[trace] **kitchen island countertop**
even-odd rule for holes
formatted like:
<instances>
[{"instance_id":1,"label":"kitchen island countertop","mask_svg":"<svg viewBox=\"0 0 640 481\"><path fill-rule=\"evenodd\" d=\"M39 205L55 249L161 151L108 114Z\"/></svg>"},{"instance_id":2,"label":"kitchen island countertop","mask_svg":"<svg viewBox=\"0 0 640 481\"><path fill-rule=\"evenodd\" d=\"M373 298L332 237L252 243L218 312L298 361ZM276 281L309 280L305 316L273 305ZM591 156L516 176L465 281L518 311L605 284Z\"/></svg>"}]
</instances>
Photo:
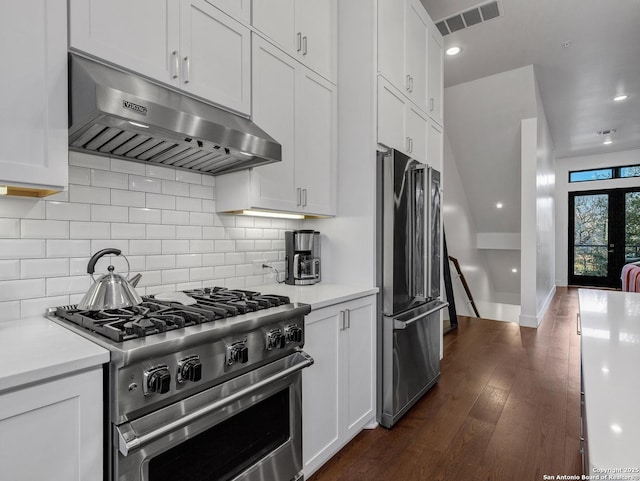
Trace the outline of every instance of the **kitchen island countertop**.
<instances>
[{"instance_id":1,"label":"kitchen island countertop","mask_svg":"<svg viewBox=\"0 0 640 481\"><path fill-rule=\"evenodd\" d=\"M270 284L248 287L249 290L256 290L266 294L272 294L288 296L292 302L298 302L310 304L312 309L318 309L369 295L375 294L379 291L377 287L368 287L326 283L321 282L313 285L306 285Z\"/></svg>"},{"instance_id":2,"label":"kitchen island countertop","mask_svg":"<svg viewBox=\"0 0 640 481\"><path fill-rule=\"evenodd\" d=\"M587 451L590 472L585 474L596 476L612 476L599 479L625 479L640 480L640 458L638 454L638 440L640 436L640 418L638 414L638 400L640 396L640 376L638 372L640 365L640 294L614 291L579 289L580 312L579 327L581 335L581 353L583 388L585 394Z\"/></svg>"},{"instance_id":3,"label":"kitchen island countertop","mask_svg":"<svg viewBox=\"0 0 640 481\"><path fill-rule=\"evenodd\" d=\"M0 358L4 361L0 363L0 394L6 391L33 383L68 374L109 362L109 352L96 344L43 317L34 317L11 321L0 321Z\"/></svg>"}]
</instances>

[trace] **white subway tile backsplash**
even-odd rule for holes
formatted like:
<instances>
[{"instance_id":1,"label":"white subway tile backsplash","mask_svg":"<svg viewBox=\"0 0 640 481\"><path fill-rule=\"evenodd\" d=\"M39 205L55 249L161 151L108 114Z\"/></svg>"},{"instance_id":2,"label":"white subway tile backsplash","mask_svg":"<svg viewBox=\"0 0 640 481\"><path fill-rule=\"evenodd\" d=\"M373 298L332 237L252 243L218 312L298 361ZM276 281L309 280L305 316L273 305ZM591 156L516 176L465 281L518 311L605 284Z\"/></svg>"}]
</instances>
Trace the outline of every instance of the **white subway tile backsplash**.
<instances>
[{"instance_id":1,"label":"white subway tile backsplash","mask_svg":"<svg viewBox=\"0 0 640 481\"><path fill-rule=\"evenodd\" d=\"M176 261L175 265L177 268L198 267L202 267L202 254L181 254L175 256Z\"/></svg>"},{"instance_id":2,"label":"white subway tile backsplash","mask_svg":"<svg viewBox=\"0 0 640 481\"><path fill-rule=\"evenodd\" d=\"M120 206L91 205L91 221L98 222L117 222L126 223L129 219L129 212L127 207Z\"/></svg>"},{"instance_id":3,"label":"white subway tile backsplash","mask_svg":"<svg viewBox=\"0 0 640 481\"><path fill-rule=\"evenodd\" d=\"M46 279L46 286L47 296L54 296L86 293L90 286L91 278L87 275L82 276L64 277L54 277Z\"/></svg>"},{"instance_id":4,"label":"white subway tile backsplash","mask_svg":"<svg viewBox=\"0 0 640 481\"><path fill-rule=\"evenodd\" d=\"M162 219L161 217L162 224L185 225L189 225L189 212L181 211L163 210L162 213Z\"/></svg>"},{"instance_id":5,"label":"white subway tile backsplash","mask_svg":"<svg viewBox=\"0 0 640 481\"><path fill-rule=\"evenodd\" d=\"M36 258L41 258L46 256L46 240L40 240L8 239L0 239L0 259L13 259Z\"/></svg>"},{"instance_id":6,"label":"white subway tile backsplash","mask_svg":"<svg viewBox=\"0 0 640 481\"><path fill-rule=\"evenodd\" d=\"M271 219L271 227L275 229L286 229L286 220L284 219Z\"/></svg>"},{"instance_id":7,"label":"white subway tile backsplash","mask_svg":"<svg viewBox=\"0 0 640 481\"><path fill-rule=\"evenodd\" d=\"M180 283L176 284L176 290L180 291L185 290L199 289L203 288L203 284L202 281L191 281L193 282Z\"/></svg>"},{"instance_id":8,"label":"white subway tile backsplash","mask_svg":"<svg viewBox=\"0 0 640 481\"><path fill-rule=\"evenodd\" d=\"M46 218L52 220L66 220L89 221L91 216L90 205L88 204L51 201L46 201Z\"/></svg>"},{"instance_id":9,"label":"white subway tile backsplash","mask_svg":"<svg viewBox=\"0 0 640 481\"><path fill-rule=\"evenodd\" d=\"M158 270L153 271L146 271L142 273L142 277L137 287L144 287L157 286L162 283L162 274L161 276L162 271ZM148 288L146 293L150 294L151 293ZM161 292L160 290L155 292Z\"/></svg>"},{"instance_id":10,"label":"white subway tile backsplash","mask_svg":"<svg viewBox=\"0 0 640 481\"><path fill-rule=\"evenodd\" d=\"M248 287L252 286L256 286L265 284L265 277L267 276L260 275L256 275L254 276L249 276L244 278L246 286Z\"/></svg>"},{"instance_id":11,"label":"white subway tile backsplash","mask_svg":"<svg viewBox=\"0 0 640 481\"><path fill-rule=\"evenodd\" d=\"M197 198L213 200L214 196L213 187L202 185L190 184L189 197Z\"/></svg>"},{"instance_id":12,"label":"white subway tile backsplash","mask_svg":"<svg viewBox=\"0 0 640 481\"><path fill-rule=\"evenodd\" d=\"M221 240L225 238L225 229L221 227L203 227L203 238L208 239Z\"/></svg>"},{"instance_id":13,"label":"white subway tile backsplash","mask_svg":"<svg viewBox=\"0 0 640 481\"><path fill-rule=\"evenodd\" d=\"M21 234L21 223L20 219L4 219L0 218L0 238L19 238ZM45 222L43 221L38 221L24 220L21 222Z\"/></svg>"},{"instance_id":14,"label":"white subway tile backsplash","mask_svg":"<svg viewBox=\"0 0 640 481\"><path fill-rule=\"evenodd\" d=\"M133 174L141 176L144 176L146 171L145 169L145 165L140 163L130 161L126 161L121 159L116 158L112 158L110 162L111 171L115 172L119 172L129 174Z\"/></svg>"},{"instance_id":15,"label":"white subway tile backsplash","mask_svg":"<svg viewBox=\"0 0 640 481\"><path fill-rule=\"evenodd\" d=\"M20 276L22 279L33 278L40 278L64 276L69 276L69 258L57 258L55 259L24 259L20 261ZM86 272L86 261L84 271Z\"/></svg>"},{"instance_id":16,"label":"white subway tile backsplash","mask_svg":"<svg viewBox=\"0 0 640 481\"><path fill-rule=\"evenodd\" d=\"M185 254L190 253L189 240L162 240L162 254Z\"/></svg>"},{"instance_id":17,"label":"white subway tile backsplash","mask_svg":"<svg viewBox=\"0 0 640 481\"><path fill-rule=\"evenodd\" d=\"M273 240L271 243L271 249L274 250L284 251L285 249L285 240L283 239L279 240Z\"/></svg>"},{"instance_id":18,"label":"white subway tile backsplash","mask_svg":"<svg viewBox=\"0 0 640 481\"><path fill-rule=\"evenodd\" d=\"M20 314L20 301L12 301L10 302L0 302L0 321L5 321L16 320L22 317Z\"/></svg>"},{"instance_id":19,"label":"white subway tile backsplash","mask_svg":"<svg viewBox=\"0 0 640 481\"><path fill-rule=\"evenodd\" d=\"M0 280L20 279L20 260L14 259L16 260L0 260Z\"/></svg>"},{"instance_id":20,"label":"white subway tile backsplash","mask_svg":"<svg viewBox=\"0 0 640 481\"><path fill-rule=\"evenodd\" d=\"M45 314L48 308L56 307L70 304L69 295L60 295L62 296L46 297L38 299L32 299L20 301L21 317L25 318L35 316L41 316Z\"/></svg>"},{"instance_id":21,"label":"white subway tile backsplash","mask_svg":"<svg viewBox=\"0 0 640 481\"><path fill-rule=\"evenodd\" d=\"M145 207L146 203L145 192L136 192L125 190L119 190L111 189L111 205L121 206L140 207Z\"/></svg>"},{"instance_id":22,"label":"white subway tile backsplash","mask_svg":"<svg viewBox=\"0 0 640 481\"><path fill-rule=\"evenodd\" d=\"M235 277L235 265L230 265L228 266L218 266L214 267L214 278L217 279L227 278L231 277Z\"/></svg>"},{"instance_id":23,"label":"white subway tile backsplash","mask_svg":"<svg viewBox=\"0 0 640 481\"><path fill-rule=\"evenodd\" d=\"M202 185L211 186L215 186L215 181L216 177L215 176L207 175L202 175Z\"/></svg>"},{"instance_id":24,"label":"white subway tile backsplash","mask_svg":"<svg viewBox=\"0 0 640 481\"><path fill-rule=\"evenodd\" d=\"M90 168L100 169L105 170L109 170L109 160L104 157L83 153L75 151L69 151L69 165Z\"/></svg>"},{"instance_id":25,"label":"white subway tile backsplash","mask_svg":"<svg viewBox=\"0 0 640 481\"><path fill-rule=\"evenodd\" d=\"M147 235L146 234L146 224L115 223L111 223L111 239L145 239Z\"/></svg>"},{"instance_id":26,"label":"white subway tile backsplash","mask_svg":"<svg viewBox=\"0 0 640 481\"><path fill-rule=\"evenodd\" d=\"M51 258L62 257L66 258L78 256L88 256L91 252L91 241L87 240L46 240L46 257Z\"/></svg>"},{"instance_id":27,"label":"white subway tile backsplash","mask_svg":"<svg viewBox=\"0 0 640 481\"><path fill-rule=\"evenodd\" d=\"M162 220L162 211L157 209L142 208L138 208L131 207L129 210L129 222L137 223L154 224L160 224Z\"/></svg>"},{"instance_id":28,"label":"white subway tile backsplash","mask_svg":"<svg viewBox=\"0 0 640 481\"><path fill-rule=\"evenodd\" d=\"M109 205L111 201L111 192L108 188L84 186L85 185L75 185L71 184L69 187L69 198L70 202L77 203L96 204Z\"/></svg>"},{"instance_id":29,"label":"white subway tile backsplash","mask_svg":"<svg viewBox=\"0 0 640 481\"><path fill-rule=\"evenodd\" d=\"M214 267L201 267L197 268L190 268L190 281L208 281L214 279Z\"/></svg>"},{"instance_id":30,"label":"white subway tile backsplash","mask_svg":"<svg viewBox=\"0 0 640 481\"><path fill-rule=\"evenodd\" d=\"M91 169L85 167L81 167L69 166L69 183L79 185L91 185Z\"/></svg>"},{"instance_id":31,"label":"white subway tile backsplash","mask_svg":"<svg viewBox=\"0 0 640 481\"><path fill-rule=\"evenodd\" d=\"M145 165L146 169L146 176L149 177L170 180L176 180L176 171L177 170L153 164Z\"/></svg>"},{"instance_id":32,"label":"white subway tile backsplash","mask_svg":"<svg viewBox=\"0 0 640 481\"><path fill-rule=\"evenodd\" d=\"M254 227L254 220L255 218L251 216L242 215L237 217L236 222L236 226L238 227L242 227L249 228Z\"/></svg>"},{"instance_id":33,"label":"white subway tile backsplash","mask_svg":"<svg viewBox=\"0 0 640 481\"><path fill-rule=\"evenodd\" d=\"M148 224L146 230L146 235L147 239L176 239L176 226L170 225Z\"/></svg>"},{"instance_id":34,"label":"white subway tile backsplash","mask_svg":"<svg viewBox=\"0 0 640 481\"><path fill-rule=\"evenodd\" d=\"M211 213L215 213L216 209L216 205L215 202L216 201L203 199L202 202L202 211L205 212Z\"/></svg>"},{"instance_id":35,"label":"white subway tile backsplash","mask_svg":"<svg viewBox=\"0 0 640 481\"><path fill-rule=\"evenodd\" d=\"M261 239L263 236L263 231L262 229L254 228L247 228L246 231L246 238L249 239Z\"/></svg>"},{"instance_id":36,"label":"white subway tile backsplash","mask_svg":"<svg viewBox=\"0 0 640 481\"><path fill-rule=\"evenodd\" d=\"M191 281L190 277L190 273L189 269L174 269L170 270L162 270L162 284L172 284Z\"/></svg>"},{"instance_id":37,"label":"white subway tile backsplash","mask_svg":"<svg viewBox=\"0 0 640 481\"><path fill-rule=\"evenodd\" d=\"M192 212L202 212L202 199L185 197L175 197L175 209L180 210Z\"/></svg>"},{"instance_id":38,"label":"white subway tile backsplash","mask_svg":"<svg viewBox=\"0 0 640 481\"><path fill-rule=\"evenodd\" d=\"M221 226L228 227L236 227L236 219L240 217L241 216L237 216L229 214L220 214L215 217L218 217Z\"/></svg>"},{"instance_id":39,"label":"white subway tile backsplash","mask_svg":"<svg viewBox=\"0 0 640 481\"><path fill-rule=\"evenodd\" d=\"M257 217L254 219L255 227L258 228L270 228L272 225L272 219L269 218Z\"/></svg>"},{"instance_id":40,"label":"white subway tile backsplash","mask_svg":"<svg viewBox=\"0 0 640 481\"><path fill-rule=\"evenodd\" d=\"M0 196L0 217L5 217L19 219L19 218L40 219L45 219L45 202L42 200L30 198Z\"/></svg>"},{"instance_id":41,"label":"white subway tile backsplash","mask_svg":"<svg viewBox=\"0 0 640 481\"><path fill-rule=\"evenodd\" d=\"M144 192L161 193L161 182L165 182L158 179L154 178L131 175L129 177L129 190Z\"/></svg>"},{"instance_id":42,"label":"white subway tile backsplash","mask_svg":"<svg viewBox=\"0 0 640 481\"><path fill-rule=\"evenodd\" d=\"M152 256L146 256L146 268L150 270L176 269L176 255L154 255Z\"/></svg>"},{"instance_id":43,"label":"white subway tile backsplash","mask_svg":"<svg viewBox=\"0 0 640 481\"><path fill-rule=\"evenodd\" d=\"M166 180L162 180L161 191L163 194L179 196L188 197L190 196L189 185L191 184Z\"/></svg>"},{"instance_id":44,"label":"white subway tile backsplash","mask_svg":"<svg viewBox=\"0 0 640 481\"><path fill-rule=\"evenodd\" d=\"M204 176L201 174L195 172L191 172L179 170L175 170L175 180L180 182L184 182L192 184L203 184L203 177L211 177L209 176Z\"/></svg>"},{"instance_id":45,"label":"white subway tile backsplash","mask_svg":"<svg viewBox=\"0 0 640 481\"><path fill-rule=\"evenodd\" d=\"M214 251L217 252L232 252L236 250L236 241L232 240L215 240L214 247Z\"/></svg>"},{"instance_id":46,"label":"white subway tile backsplash","mask_svg":"<svg viewBox=\"0 0 640 481\"><path fill-rule=\"evenodd\" d=\"M190 240L190 253L208 253L213 252L214 248L214 240Z\"/></svg>"},{"instance_id":47,"label":"white subway tile backsplash","mask_svg":"<svg viewBox=\"0 0 640 481\"><path fill-rule=\"evenodd\" d=\"M267 239L276 240L280 238L280 231L276 229L263 229L262 234L262 238Z\"/></svg>"},{"instance_id":48,"label":"white subway tile backsplash","mask_svg":"<svg viewBox=\"0 0 640 481\"><path fill-rule=\"evenodd\" d=\"M69 237L72 239L104 239L110 237L110 224L105 222L80 222L72 221L70 224L70 233Z\"/></svg>"},{"instance_id":49,"label":"white subway tile backsplash","mask_svg":"<svg viewBox=\"0 0 640 481\"><path fill-rule=\"evenodd\" d=\"M230 252L224 254L224 264L228 265L235 264L244 264L245 262L245 258L246 254L243 252Z\"/></svg>"},{"instance_id":50,"label":"white subway tile backsplash","mask_svg":"<svg viewBox=\"0 0 640 481\"><path fill-rule=\"evenodd\" d=\"M14 280L0 281L0 302L20 300L23 299L39 298L45 296L45 279L30 279L28 280Z\"/></svg>"},{"instance_id":51,"label":"white subway tile backsplash","mask_svg":"<svg viewBox=\"0 0 640 481\"><path fill-rule=\"evenodd\" d=\"M248 285L245 280L248 278L236 277L238 278L228 279L224 279L221 283L226 287L232 289L242 289L246 287ZM255 285L260 285L258 284L252 284Z\"/></svg>"},{"instance_id":52,"label":"white subway tile backsplash","mask_svg":"<svg viewBox=\"0 0 640 481\"><path fill-rule=\"evenodd\" d=\"M113 248L121 250L123 255L129 256L129 240L100 239L102 240L91 240L90 253L86 255L92 255L101 250L108 248Z\"/></svg>"},{"instance_id":53,"label":"white subway tile backsplash","mask_svg":"<svg viewBox=\"0 0 640 481\"><path fill-rule=\"evenodd\" d=\"M250 276L254 275L253 266L252 264L242 264L240 265L236 265L236 273L235 271L236 276Z\"/></svg>"},{"instance_id":54,"label":"white subway tile backsplash","mask_svg":"<svg viewBox=\"0 0 640 481\"><path fill-rule=\"evenodd\" d=\"M156 294L163 292L172 292L178 290L176 284L158 284L160 285L155 285L146 287L146 289L147 295L151 295Z\"/></svg>"},{"instance_id":55,"label":"white subway tile backsplash","mask_svg":"<svg viewBox=\"0 0 640 481\"><path fill-rule=\"evenodd\" d=\"M240 251L252 251L257 249L255 245L255 243L259 241L249 240L237 240L235 245L235 250Z\"/></svg>"},{"instance_id":56,"label":"white subway tile backsplash","mask_svg":"<svg viewBox=\"0 0 640 481\"><path fill-rule=\"evenodd\" d=\"M266 252L262 253L265 255L262 257L268 261L273 262L280 260L280 252L278 251L268 251L270 252Z\"/></svg>"},{"instance_id":57,"label":"white subway tile backsplash","mask_svg":"<svg viewBox=\"0 0 640 481\"><path fill-rule=\"evenodd\" d=\"M102 170L91 169L91 185L93 186L120 189L127 189L129 183L127 174Z\"/></svg>"},{"instance_id":58,"label":"white subway tile backsplash","mask_svg":"<svg viewBox=\"0 0 640 481\"><path fill-rule=\"evenodd\" d=\"M175 226L176 239L203 239L203 227L199 226Z\"/></svg>"},{"instance_id":59,"label":"white subway tile backsplash","mask_svg":"<svg viewBox=\"0 0 640 481\"><path fill-rule=\"evenodd\" d=\"M162 253L162 242L165 241L157 240L130 240L129 243L129 253L133 255L153 255Z\"/></svg>"},{"instance_id":60,"label":"white subway tile backsplash","mask_svg":"<svg viewBox=\"0 0 640 481\"><path fill-rule=\"evenodd\" d=\"M244 253L245 257L245 260L247 263L256 261L257 260L265 259L265 253L263 252L251 251L253 252L248 252Z\"/></svg>"},{"instance_id":61,"label":"white subway tile backsplash","mask_svg":"<svg viewBox=\"0 0 640 481\"><path fill-rule=\"evenodd\" d=\"M213 226L213 217L210 213L191 212L190 215L189 221L191 225L209 226Z\"/></svg>"},{"instance_id":62,"label":"white subway tile backsplash","mask_svg":"<svg viewBox=\"0 0 640 481\"><path fill-rule=\"evenodd\" d=\"M232 227L224 229L226 233L226 237L229 239L245 239L246 235L245 236L245 232L250 230L252 229L238 228L240 227L230 228Z\"/></svg>"},{"instance_id":63,"label":"white subway tile backsplash","mask_svg":"<svg viewBox=\"0 0 640 481\"><path fill-rule=\"evenodd\" d=\"M224 264L225 254L223 253L211 253L209 254L202 254L202 266L215 266Z\"/></svg>"},{"instance_id":64,"label":"white subway tile backsplash","mask_svg":"<svg viewBox=\"0 0 640 481\"><path fill-rule=\"evenodd\" d=\"M176 197L168 195L151 193L146 193L146 207L149 208L159 209L176 210Z\"/></svg>"}]
</instances>

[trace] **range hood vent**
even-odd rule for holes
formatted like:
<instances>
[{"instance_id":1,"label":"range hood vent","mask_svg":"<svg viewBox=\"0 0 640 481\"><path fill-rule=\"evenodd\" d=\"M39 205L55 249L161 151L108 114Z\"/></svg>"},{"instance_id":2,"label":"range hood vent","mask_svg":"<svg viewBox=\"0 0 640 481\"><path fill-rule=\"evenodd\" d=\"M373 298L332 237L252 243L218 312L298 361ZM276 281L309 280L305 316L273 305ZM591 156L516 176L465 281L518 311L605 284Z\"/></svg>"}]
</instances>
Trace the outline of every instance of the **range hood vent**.
<instances>
[{"instance_id":1,"label":"range hood vent","mask_svg":"<svg viewBox=\"0 0 640 481\"><path fill-rule=\"evenodd\" d=\"M241 170L281 160L281 145L248 119L187 96L139 77L70 53L69 66L70 91L69 96L69 148L74 150L142 162L149 162L214 175Z\"/></svg>"}]
</instances>

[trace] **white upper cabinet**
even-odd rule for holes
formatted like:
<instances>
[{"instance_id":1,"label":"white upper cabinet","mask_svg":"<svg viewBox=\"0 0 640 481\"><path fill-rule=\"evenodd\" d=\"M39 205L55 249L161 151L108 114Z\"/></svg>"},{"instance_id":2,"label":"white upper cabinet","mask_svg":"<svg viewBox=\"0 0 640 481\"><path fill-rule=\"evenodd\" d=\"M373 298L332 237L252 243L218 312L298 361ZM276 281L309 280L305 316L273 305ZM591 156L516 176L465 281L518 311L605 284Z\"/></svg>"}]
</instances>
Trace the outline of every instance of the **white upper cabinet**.
<instances>
[{"instance_id":1,"label":"white upper cabinet","mask_svg":"<svg viewBox=\"0 0 640 481\"><path fill-rule=\"evenodd\" d=\"M137 0L133 2L122 0L69 0L70 34L70 47L111 63L139 73L160 82L174 86L227 108L250 115L250 30L204 0Z\"/></svg>"},{"instance_id":2,"label":"white upper cabinet","mask_svg":"<svg viewBox=\"0 0 640 481\"><path fill-rule=\"evenodd\" d=\"M208 0L206 1L239 21L248 25L250 23L251 15L251 0Z\"/></svg>"},{"instance_id":3,"label":"white upper cabinet","mask_svg":"<svg viewBox=\"0 0 640 481\"><path fill-rule=\"evenodd\" d=\"M378 71L384 75L390 82L421 109L427 112L427 60L429 29L428 30L429 18L419 0L406 0L402 2L395 0L378 0Z\"/></svg>"},{"instance_id":4,"label":"white upper cabinet","mask_svg":"<svg viewBox=\"0 0 640 481\"><path fill-rule=\"evenodd\" d=\"M252 25L263 34L295 58L324 77L335 82L336 77L337 19L337 0L254 0L252 6Z\"/></svg>"},{"instance_id":5,"label":"white upper cabinet","mask_svg":"<svg viewBox=\"0 0 640 481\"><path fill-rule=\"evenodd\" d=\"M443 39L440 33L434 28L429 37L428 69L429 75L428 89L429 103L429 116L439 124L443 126Z\"/></svg>"},{"instance_id":6,"label":"white upper cabinet","mask_svg":"<svg viewBox=\"0 0 640 481\"><path fill-rule=\"evenodd\" d=\"M66 188L68 179L67 62L67 27L66 2L62 0L35 0L27 2L20 0L3 0L0 4L0 50L5 66L0 81L0 173L0 187L9 186L8 192L13 195L26 192L15 188L36 189L29 194L36 196L45 195Z\"/></svg>"}]
</instances>

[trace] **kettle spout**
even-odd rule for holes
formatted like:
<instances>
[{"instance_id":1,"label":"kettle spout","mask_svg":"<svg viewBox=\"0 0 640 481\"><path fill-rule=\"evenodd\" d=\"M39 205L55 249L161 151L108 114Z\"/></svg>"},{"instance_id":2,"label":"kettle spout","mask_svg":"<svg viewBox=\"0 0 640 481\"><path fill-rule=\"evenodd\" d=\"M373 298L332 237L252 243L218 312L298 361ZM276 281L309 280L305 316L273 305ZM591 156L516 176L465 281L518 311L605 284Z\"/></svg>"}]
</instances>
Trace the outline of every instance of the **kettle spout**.
<instances>
[{"instance_id":1,"label":"kettle spout","mask_svg":"<svg viewBox=\"0 0 640 481\"><path fill-rule=\"evenodd\" d=\"M142 274L138 273L130 279L128 281L131 286L135 288L139 282L142 276Z\"/></svg>"}]
</instances>

